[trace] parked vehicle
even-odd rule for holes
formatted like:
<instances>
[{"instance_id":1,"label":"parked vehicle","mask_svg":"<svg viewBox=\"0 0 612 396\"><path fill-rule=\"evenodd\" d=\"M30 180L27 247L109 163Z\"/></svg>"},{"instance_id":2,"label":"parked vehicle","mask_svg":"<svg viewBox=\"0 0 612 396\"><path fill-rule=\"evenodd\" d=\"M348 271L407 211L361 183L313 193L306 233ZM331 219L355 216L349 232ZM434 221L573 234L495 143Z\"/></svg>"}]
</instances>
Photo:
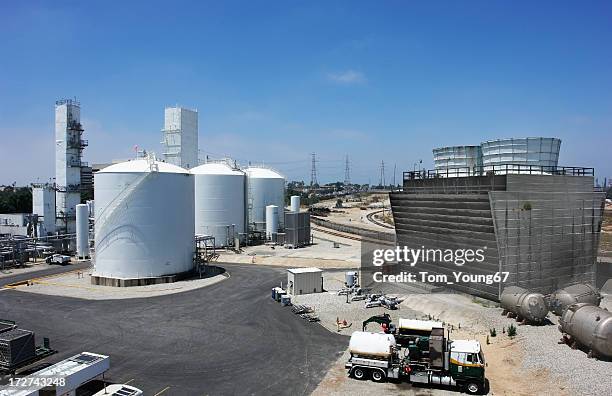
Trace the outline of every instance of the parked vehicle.
<instances>
[{"instance_id":1,"label":"parked vehicle","mask_svg":"<svg viewBox=\"0 0 612 396\"><path fill-rule=\"evenodd\" d=\"M407 347L399 346L392 334L361 332L354 332L349 343L349 351L351 355L345 366L351 376L360 380L369 378L377 382L382 382L388 379L395 379L407 381L414 383L453 386L460 388L471 394L481 393L485 387L485 359L479 342L474 340L450 340L446 337L444 328L433 328L427 344L417 342ZM412 350L418 350L418 354Z\"/></svg>"}]
</instances>

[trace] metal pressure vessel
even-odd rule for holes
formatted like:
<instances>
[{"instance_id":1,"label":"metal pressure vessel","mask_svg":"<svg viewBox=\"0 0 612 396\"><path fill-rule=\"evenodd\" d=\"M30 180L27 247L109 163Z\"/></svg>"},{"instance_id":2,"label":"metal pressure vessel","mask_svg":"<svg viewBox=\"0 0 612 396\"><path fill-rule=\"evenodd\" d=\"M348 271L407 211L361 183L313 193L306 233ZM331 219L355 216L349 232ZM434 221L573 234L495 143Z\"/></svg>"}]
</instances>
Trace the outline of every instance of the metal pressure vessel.
<instances>
[{"instance_id":1,"label":"metal pressure vessel","mask_svg":"<svg viewBox=\"0 0 612 396\"><path fill-rule=\"evenodd\" d=\"M577 303L586 303L598 306L601 300L601 295L595 287L587 284L576 284L557 290L550 296L549 305L551 311L557 315L562 315L563 312L569 305Z\"/></svg>"},{"instance_id":2,"label":"metal pressure vessel","mask_svg":"<svg viewBox=\"0 0 612 396\"><path fill-rule=\"evenodd\" d=\"M600 307L585 303L571 304L563 313L559 321L559 330L569 336L571 341L575 341L582 346L589 349L591 355L595 357L612 357L612 313Z\"/></svg>"},{"instance_id":3,"label":"metal pressure vessel","mask_svg":"<svg viewBox=\"0 0 612 396\"><path fill-rule=\"evenodd\" d=\"M515 314L518 320L525 320L532 323L542 323L548 314L548 307L545 299L543 295L538 293L533 293L523 288L515 286L510 286L503 290L500 300L501 306L504 310Z\"/></svg>"}]
</instances>

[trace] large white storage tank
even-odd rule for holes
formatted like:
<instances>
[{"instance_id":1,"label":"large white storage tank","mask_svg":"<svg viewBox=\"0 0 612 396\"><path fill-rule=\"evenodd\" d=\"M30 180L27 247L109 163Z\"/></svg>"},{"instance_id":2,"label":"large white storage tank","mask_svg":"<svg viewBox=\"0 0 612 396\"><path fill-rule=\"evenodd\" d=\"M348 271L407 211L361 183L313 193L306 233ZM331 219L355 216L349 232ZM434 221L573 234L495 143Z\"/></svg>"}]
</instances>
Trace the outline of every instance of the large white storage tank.
<instances>
[{"instance_id":1,"label":"large white storage tank","mask_svg":"<svg viewBox=\"0 0 612 396\"><path fill-rule=\"evenodd\" d=\"M247 176L247 183L248 189L247 193L248 221L248 227L253 230L265 231L265 226L266 206L271 205L279 206L279 228L284 229L284 210L285 178L279 173L269 168L257 167L249 167L244 170Z\"/></svg>"},{"instance_id":2,"label":"large white storage tank","mask_svg":"<svg viewBox=\"0 0 612 396\"><path fill-rule=\"evenodd\" d=\"M233 244L234 238L245 232L245 191L246 177L244 172L233 168L226 163L206 163L190 170L195 179L195 233L215 236L215 245L219 247Z\"/></svg>"},{"instance_id":3,"label":"large white storage tank","mask_svg":"<svg viewBox=\"0 0 612 396\"><path fill-rule=\"evenodd\" d=\"M96 199L95 222L95 251L94 275L98 277L119 279L152 278L186 272L193 268L194 243L194 189L193 176L186 170L177 166L150 159L141 159L112 165L96 173L94 186Z\"/></svg>"},{"instance_id":4,"label":"large white storage tank","mask_svg":"<svg viewBox=\"0 0 612 396\"><path fill-rule=\"evenodd\" d=\"M561 142L558 138L530 137L526 138L513 138L492 140L481 143L483 160L484 171L494 171L499 174L508 173L550 173L557 167Z\"/></svg>"},{"instance_id":5,"label":"large white storage tank","mask_svg":"<svg viewBox=\"0 0 612 396\"><path fill-rule=\"evenodd\" d=\"M447 146L433 149L434 165L436 172L440 177L457 177L479 175L482 169L482 152L480 146Z\"/></svg>"}]
</instances>

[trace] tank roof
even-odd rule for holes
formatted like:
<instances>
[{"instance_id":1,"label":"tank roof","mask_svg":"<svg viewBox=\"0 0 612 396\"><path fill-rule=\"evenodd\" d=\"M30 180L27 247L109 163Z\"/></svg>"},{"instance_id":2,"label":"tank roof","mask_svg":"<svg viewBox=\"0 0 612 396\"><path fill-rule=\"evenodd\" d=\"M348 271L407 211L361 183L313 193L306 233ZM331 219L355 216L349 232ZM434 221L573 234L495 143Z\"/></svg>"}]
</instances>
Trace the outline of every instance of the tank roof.
<instances>
[{"instance_id":1,"label":"tank roof","mask_svg":"<svg viewBox=\"0 0 612 396\"><path fill-rule=\"evenodd\" d=\"M242 176L245 174L239 170L234 169L228 165L224 163L207 163L198 166L191 169L190 172L194 174L202 174L225 175L233 175Z\"/></svg>"},{"instance_id":2,"label":"tank roof","mask_svg":"<svg viewBox=\"0 0 612 396\"><path fill-rule=\"evenodd\" d=\"M135 173L150 172L150 166L149 161L142 159L136 159L111 165L102 169L98 173ZM155 161L159 172L168 173L175 173L188 174L189 171L178 166L159 161Z\"/></svg>"},{"instance_id":3,"label":"tank roof","mask_svg":"<svg viewBox=\"0 0 612 396\"><path fill-rule=\"evenodd\" d=\"M274 170L267 168L259 167L255 167L251 166L243 170L248 174L249 177L266 178L279 178L284 179L284 177L278 172Z\"/></svg>"},{"instance_id":4,"label":"tank roof","mask_svg":"<svg viewBox=\"0 0 612 396\"><path fill-rule=\"evenodd\" d=\"M481 144L501 141L520 140L528 140L541 139L545 139L556 140L561 141L561 139L556 137L550 137L534 136L530 136L528 137L511 137L503 138L491 139L483 141Z\"/></svg>"}]
</instances>

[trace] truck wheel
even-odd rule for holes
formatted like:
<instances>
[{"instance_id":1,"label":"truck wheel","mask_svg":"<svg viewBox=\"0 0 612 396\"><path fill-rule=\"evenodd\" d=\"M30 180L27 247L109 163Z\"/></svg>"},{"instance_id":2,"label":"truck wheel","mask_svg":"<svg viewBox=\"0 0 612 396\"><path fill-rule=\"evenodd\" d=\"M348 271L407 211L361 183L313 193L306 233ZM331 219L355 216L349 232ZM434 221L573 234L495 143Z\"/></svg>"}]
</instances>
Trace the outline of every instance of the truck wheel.
<instances>
[{"instance_id":1,"label":"truck wheel","mask_svg":"<svg viewBox=\"0 0 612 396\"><path fill-rule=\"evenodd\" d=\"M378 370L374 370L372 373L372 377L373 381L378 382L382 382L385 380L385 376L382 372Z\"/></svg>"},{"instance_id":2,"label":"truck wheel","mask_svg":"<svg viewBox=\"0 0 612 396\"><path fill-rule=\"evenodd\" d=\"M364 379L366 375L366 371L364 369L360 368L355 368L355 370L353 372L354 379L355 378L359 380L363 380Z\"/></svg>"},{"instance_id":3,"label":"truck wheel","mask_svg":"<svg viewBox=\"0 0 612 396\"><path fill-rule=\"evenodd\" d=\"M468 393L471 394L476 394L480 392L480 386L478 383L474 382L468 382L465 388Z\"/></svg>"}]
</instances>

